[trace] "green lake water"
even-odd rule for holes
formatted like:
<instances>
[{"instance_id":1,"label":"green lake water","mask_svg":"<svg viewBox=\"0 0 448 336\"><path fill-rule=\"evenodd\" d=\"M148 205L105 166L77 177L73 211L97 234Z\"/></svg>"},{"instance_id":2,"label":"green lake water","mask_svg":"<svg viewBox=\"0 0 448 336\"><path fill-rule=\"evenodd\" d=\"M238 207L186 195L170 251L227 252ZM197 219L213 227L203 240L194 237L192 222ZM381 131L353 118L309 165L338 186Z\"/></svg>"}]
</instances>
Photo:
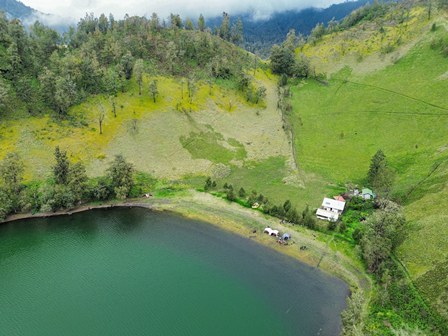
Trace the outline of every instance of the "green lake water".
<instances>
[{"instance_id":1,"label":"green lake water","mask_svg":"<svg viewBox=\"0 0 448 336\"><path fill-rule=\"evenodd\" d=\"M94 335L258 335L338 335L340 330L340 312L345 306L345 300L348 290L345 283L245 238L221 230L208 224L183 218L174 214L152 212L145 209L128 209L98 210L65 217L35 219L0 225L0 335L43 335L47 336Z\"/></svg>"}]
</instances>

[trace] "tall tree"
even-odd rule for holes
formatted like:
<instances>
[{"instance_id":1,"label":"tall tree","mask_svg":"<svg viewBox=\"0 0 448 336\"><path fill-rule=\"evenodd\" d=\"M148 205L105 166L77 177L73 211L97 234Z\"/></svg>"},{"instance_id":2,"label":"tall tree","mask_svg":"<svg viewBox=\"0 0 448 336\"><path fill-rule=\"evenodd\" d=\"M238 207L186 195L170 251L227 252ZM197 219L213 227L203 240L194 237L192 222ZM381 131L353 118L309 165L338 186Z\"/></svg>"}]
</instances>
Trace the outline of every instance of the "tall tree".
<instances>
[{"instance_id":1,"label":"tall tree","mask_svg":"<svg viewBox=\"0 0 448 336\"><path fill-rule=\"evenodd\" d=\"M270 58L271 66L273 73L278 74L284 74L288 76L294 76L295 57L294 52L287 47L283 45L279 46L278 45L274 45L271 50L271 54Z\"/></svg>"},{"instance_id":2,"label":"tall tree","mask_svg":"<svg viewBox=\"0 0 448 336\"><path fill-rule=\"evenodd\" d=\"M368 184L377 192L387 194L390 190L392 186L393 179L393 175L391 170L388 166L387 160L385 155L382 150L378 150L372 158L370 166L367 177Z\"/></svg>"},{"instance_id":3,"label":"tall tree","mask_svg":"<svg viewBox=\"0 0 448 336\"><path fill-rule=\"evenodd\" d=\"M160 29L160 21L157 14L155 13L153 13L151 17L150 23L150 27L153 32L158 32Z\"/></svg>"},{"instance_id":4,"label":"tall tree","mask_svg":"<svg viewBox=\"0 0 448 336\"><path fill-rule=\"evenodd\" d=\"M193 97L196 92L196 84L193 78L188 78L187 81L187 89L190 105L193 101Z\"/></svg>"},{"instance_id":5,"label":"tall tree","mask_svg":"<svg viewBox=\"0 0 448 336\"><path fill-rule=\"evenodd\" d=\"M244 39L243 24L243 23L240 17L239 17L236 23L232 26L231 33L231 42L238 45L242 43Z\"/></svg>"},{"instance_id":6,"label":"tall tree","mask_svg":"<svg viewBox=\"0 0 448 336\"><path fill-rule=\"evenodd\" d=\"M133 62L134 59L130 51L129 51L122 57L121 62L121 64L123 71L125 75L126 80L130 80L132 75L134 60Z\"/></svg>"},{"instance_id":7,"label":"tall tree","mask_svg":"<svg viewBox=\"0 0 448 336\"><path fill-rule=\"evenodd\" d=\"M104 81L104 87L105 91L111 95L116 96L120 90L122 90L124 86L123 81L115 67L109 67L105 73L103 81Z\"/></svg>"},{"instance_id":8,"label":"tall tree","mask_svg":"<svg viewBox=\"0 0 448 336\"><path fill-rule=\"evenodd\" d=\"M205 24L205 20L203 15L201 13L198 20L198 29L202 32L204 31L206 26Z\"/></svg>"},{"instance_id":9,"label":"tall tree","mask_svg":"<svg viewBox=\"0 0 448 336\"><path fill-rule=\"evenodd\" d=\"M0 112L8 106L9 99L10 97L9 90L10 92L9 87L5 82L0 80Z\"/></svg>"},{"instance_id":10,"label":"tall tree","mask_svg":"<svg viewBox=\"0 0 448 336\"><path fill-rule=\"evenodd\" d=\"M179 14L170 14L170 24L172 29L178 29L182 28L182 20Z\"/></svg>"},{"instance_id":11,"label":"tall tree","mask_svg":"<svg viewBox=\"0 0 448 336\"><path fill-rule=\"evenodd\" d=\"M149 86L149 91L153 99L153 102L156 103L156 99L159 93L157 84L157 80L153 79L155 80L152 80Z\"/></svg>"},{"instance_id":12,"label":"tall tree","mask_svg":"<svg viewBox=\"0 0 448 336\"><path fill-rule=\"evenodd\" d=\"M98 119L100 134L101 136L103 133L103 124L105 117L105 110L103 106L101 104L98 109Z\"/></svg>"},{"instance_id":13,"label":"tall tree","mask_svg":"<svg viewBox=\"0 0 448 336\"><path fill-rule=\"evenodd\" d=\"M110 100L113 116L114 114L114 118L118 117L117 116L116 109L116 100L115 96L110 96Z\"/></svg>"},{"instance_id":14,"label":"tall tree","mask_svg":"<svg viewBox=\"0 0 448 336\"><path fill-rule=\"evenodd\" d=\"M9 199L5 208L10 210L8 212L12 211L16 211L20 210L20 193L22 189L22 185L24 170L24 166L23 162L17 153L8 153L0 164L0 186L5 196Z\"/></svg>"},{"instance_id":15,"label":"tall tree","mask_svg":"<svg viewBox=\"0 0 448 336\"><path fill-rule=\"evenodd\" d=\"M108 29L109 29L109 25L108 18L103 14L101 14L98 20L98 28L100 32L104 34L107 33Z\"/></svg>"},{"instance_id":16,"label":"tall tree","mask_svg":"<svg viewBox=\"0 0 448 336\"><path fill-rule=\"evenodd\" d=\"M0 188L0 220L4 220L11 212L12 206L11 199L8 194L7 194L3 188Z\"/></svg>"},{"instance_id":17,"label":"tall tree","mask_svg":"<svg viewBox=\"0 0 448 336\"><path fill-rule=\"evenodd\" d=\"M21 159L17 153L8 153L0 164L0 175L2 183L6 188L12 192L18 192L20 188L22 181L23 181L24 165Z\"/></svg>"},{"instance_id":18,"label":"tall tree","mask_svg":"<svg viewBox=\"0 0 448 336\"><path fill-rule=\"evenodd\" d=\"M56 163L53 167L53 173L56 184L67 185L68 181L69 169L69 162L67 156L67 152L65 151L60 150L59 146L56 146L54 154L55 159Z\"/></svg>"},{"instance_id":19,"label":"tall tree","mask_svg":"<svg viewBox=\"0 0 448 336\"><path fill-rule=\"evenodd\" d=\"M365 231L361 240L361 245L364 258L370 272L378 274L382 271L382 266L384 262L388 260L397 247L403 242L406 236L405 224L406 224L405 218L399 206L391 201L382 200L379 209L368 219L365 225Z\"/></svg>"},{"instance_id":20,"label":"tall tree","mask_svg":"<svg viewBox=\"0 0 448 336\"><path fill-rule=\"evenodd\" d=\"M310 37L311 40L315 42L316 41L317 41L326 33L326 29L323 23L318 23L313 29L311 32Z\"/></svg>"},{"instance_id":21,"label":"tall tree","mask_svg":"<svg viewBox=\"0 0 448 336\"><path fill-rule=\"evenodd\" d=\"M191 19L189 18L187 18L185 22L185 29L188 30L194 30L194 25Z\"/></svg>"},{"instance_id":22,"label":"tall tree","mask_svg":"<svg viewBox=\"0 0 448 336\"><path fill-rule=\"evenodd\" d=\"M123 199L130 195L129 194L132 188L133 184L133 177L134 169L132 164L127 162L122 155L116 155L114 160L108 169L108 175L111 180L111 184L117 197Z\"/></svg>"},{"instance_id":23,"label":"tall tree","mask_svg":"<svg viewBox=\"0 0 448 336\"><path fill-rule=\"evenodd\" d=\"M297 38L296 33L294 29L291 29L288 33L285 40L283 44L284 46L293 52L295 51L297 43Z\"/></svg>"},{"instance_id":24,"label":"tall tree","mask_svg":"<svg viewBox=\"0 0 448 336\"><path fill-rule=\"evenodd\" d=\"M77 93L76 84L67 76L65 77L57 77L55 82L54 93L54 100L55 106L60 116L65 116L67 113L69 108L76 102L77 98Z\"/></svg>"},{"instance_id":25,"label":"tall tree","mask_svg":"<svg viewBox=\"0 0 448 336\"><path fill-rule=\"evenodd\" d=\"M255 93L255 104L258 104L260 101L261 100L266 97L266 88L262 86L258 88L257 89Z\"/></svg>"},{"instance_id":26,"label":"tall tree","mask_svg":"<svg viewBox=\"0 0 448 336\"><path fill-rule=\"evenodd\" d=\"M68 181L68 185L76 201L81 201L86 194L88 177L87 176L85 167L82 162L78 162L73 164L69 167Z\"/></svg>"},{"instance_id":27,"label":"tall tree","mask_svg":"<svg viewBox=\"0 0 448 336\"><path fill-rule=\"evenodd\" d=\"M139 95L143 94L142 93L142 89L144 70L144 62L142 59L138 59L135 63L133 72L139 87Z\"/></svg>"},{"instance_id":28,"label":"tall tree","mask_svg":"<svg viewBox=\"0 0 448 336\"><path fill-rule=\"evenodd\" d=\"M32 42L32 46L34 50L34 54L36 55L37 61L40 65L47 65L51 55L54 51L58 49L58 45L60 44L61 38L57 32L45 26L37 20L30 28L30 34Z\"/></svg>"},{"instance_id":29,"label":"tall tree","mask_svg":"<svg viewBox=\"0 0 448 336\"><path fill-rule=\"evenodd\" d=\"M230 41L230 17L227 12L223 12L223 17L221 25L219 29L219 36L223 39L228 41L229 39Z\"/></svg>"}]
</instances>

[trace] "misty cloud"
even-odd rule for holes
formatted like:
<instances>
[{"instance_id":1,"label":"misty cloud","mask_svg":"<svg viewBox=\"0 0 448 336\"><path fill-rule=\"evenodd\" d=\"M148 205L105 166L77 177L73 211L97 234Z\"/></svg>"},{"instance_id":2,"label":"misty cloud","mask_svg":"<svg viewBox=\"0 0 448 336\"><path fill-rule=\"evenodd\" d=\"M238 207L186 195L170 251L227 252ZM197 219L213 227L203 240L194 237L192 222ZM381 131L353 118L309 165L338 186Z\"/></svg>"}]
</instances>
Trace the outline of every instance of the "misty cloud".
<instances>
[{"instance_id":1,"label":"misty cloud","mask_svg":"<svg viewBox=\"0 0 448 336\"><path fill-rule=\"evenodd\" d=\"M209 17L220 15L224 10L231 15L237 15L244 12L251 12L255 19L261 19L268 18L272 13L287 10L298 10L310 7L323 8L335 3L340 3L344 0L267 0L263 1L251 0L210 0L206 1L202 0L90 0L60 0L56 2L53 0L21 0L27 5L44 13L55 14L59 16L61 21L66 22L71 19L74 22L88 13L92 12L97 16L102 13L108 14L111 13L118 18L122 18L125 14L134 15L150 15L154 12L158 13L160 17L165 18L171 13L179 14L183 17L190 17L194 20L201 12L204 16Z\"/></svg>"}]
</instances>

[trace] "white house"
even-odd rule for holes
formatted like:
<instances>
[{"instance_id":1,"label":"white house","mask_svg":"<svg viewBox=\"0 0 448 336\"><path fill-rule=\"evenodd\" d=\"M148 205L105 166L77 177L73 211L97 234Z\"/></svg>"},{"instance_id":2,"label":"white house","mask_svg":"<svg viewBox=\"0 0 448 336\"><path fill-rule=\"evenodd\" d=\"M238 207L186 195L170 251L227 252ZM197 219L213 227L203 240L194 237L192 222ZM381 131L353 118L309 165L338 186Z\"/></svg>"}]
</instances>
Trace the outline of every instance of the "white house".
<instances>
[{"instance_id":1,"label":"white house","mask_svg":"<svg viewBox=\"0 0 448 336\"><path fill-rule=\"evenodd\" d=\"M345 203L344 201L336 200L328 198L324 198L321 207L317 210L316 214L317 218L324 220L333 221L337 221L342 213L345 207Z\"/></svg>"}]
</instances>

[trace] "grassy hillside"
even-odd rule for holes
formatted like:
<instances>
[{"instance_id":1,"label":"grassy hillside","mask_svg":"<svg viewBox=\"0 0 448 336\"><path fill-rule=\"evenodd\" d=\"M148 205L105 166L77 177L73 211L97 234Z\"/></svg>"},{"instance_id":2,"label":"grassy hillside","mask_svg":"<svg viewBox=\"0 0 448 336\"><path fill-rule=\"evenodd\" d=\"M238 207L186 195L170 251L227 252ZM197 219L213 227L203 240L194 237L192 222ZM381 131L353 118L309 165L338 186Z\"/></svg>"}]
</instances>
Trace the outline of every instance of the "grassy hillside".
<instances>
[{"instance_id":1,"label":"grassy hillside","mask_svg":"<svg viewBox=\"0 0 448 336\"><path fill-rule=\"evenodd\" d=\"M409 236L399 251L399 257L405 264L413 281L429 302L448 319L448 269L447 226L448 210L445 206L447 193L448 155L446 134L448 130L448 102L446 96L448 88L448 59L438 46L439 41L448 38L446 13L440 12L428 21L426 8L418 6L410 9L408 18L402 23L392 21L391 17L398 12L392 12L378 20L363 22L347 30L323 36L322 41L304 47L303 52L309 56L317 72L325 72L329 74L328 82L302 81L293 90L294 113L291 119L294 127L298 164L307 172L312 172L328 180L342 184L350 182L362 185L373 154L380 148L385 152L395 173L394 197L405 205L405 211L411 228Z\"/></svg>"},{"instance_id":2,"label":"grassy hillside","mask_svg":"<svg viewBox=\"0 0 448 336\"><path fill-rule=\"evenodd\" d=\"M307 44L300 49L306 56L310 57L317 71L331 74L338 71L348 64L356 73L365 73L381 69L396 61L402 56L406 54L409 50L430 27L432 21L428 19L427 8L420 6L410 6L407 0L405 3L392 8L386 7L386 10L377 10L381 14L371 14L371 16L379 15L373 19L364 19L353 27L325 35L316 43Z\"/></svg>"},{"instance_id":3,"label":"grassy hillside","mask_svg":"<svg viewBox=\"0 0 448 336\"><path fill-rule=\"evenodd\" d=\"M200 80L196 84L197 88L191 102L186 93L186 78L160 77L145 77L143 87L147 87L154 78L158 81L159 94L155 104L148 91L139 96L137 83L132 79L125 93L119 93L115 101L117 117L112 113L112 104L109 96L97 95L71 109L67 118L62 120L47 114L31 118L8 118L0 124L0 137L1 157L12 151L18 152L25 162L25 173L27 180L45 179L50 174L53 161L53 149L57 145L71 153L71 160L85 162L89 176L101 176L115 154L122 154L134 164L137 170L148 173L159 179L172 180L183 180L195 187L202 186L206 176L211 176L221 183L228 182L240 187L261 192L275 202L282 202L289 198L300 208L320 197L328 187L326 181L298 173L291 167L292 157L289 140L282 128L281 116L276 107L276 83L272 75L259 69L255 77L256 84L267 88L267 98L258 104L248 103L244 95L235 88L232 81L217 81L212 84ZM105 118L103 122L103 135L99 131L98 115L105 110ZM302 185L306 179L313 187L311 192ZM267 174L273 177L259 180Z\"/></svg>"},{"instance_id":4,"label":"grassy hillside","mask_svg":"<svg viewBox=\"0 0 448 336\"><path fill-rule=\"evenodd\" d=\"M405 2L350 26L322 36L299 50L308 56L315 73L328 73L327 80L299 79L292 88L291 135L286 119L279 109L278 78L270 73L266 65L249 54L205 32L189 31L177 25L164 29L154 20L129 18L119 24L112 23L101 33L99 20L88 16L68 48L56 48L51 57L51 72L46 69L45 56L34 72L26 68L4 80L3 87L10 95L8 104L0 108L0 160L9 152L17 152L24 160L26 181L43 180L50 176L55 145L67 150L72 161L83 161L90 177L102 176L115 154L123 154L139 171L156 178L168 191L174 185L201 188L209 175L221 185L231 183L236 191L243 186L249 194L254 189L278 205L288 199L301 211L307 205L318 208L323 196L331 196L344 190L347 183L363 184L372 156L378 149L384 150L395 173L393 196L404 205L411 233L399 250L399 257L406 267L413 282L433 306L448 319L448 250L446 246L448 212L443 201L448 193L448 145L446 137L448 129L448 59L446 55L447 13L435 12L431 20L427 20L427 8L419 6L407 6ZM397 328L404 319L410 320L419 313L405 317L394 315L383 317L381 311L371 318L371 327L383 332L385 321L391 320ZM33 101L20 99L20 85L23 81L32 88ZM342 245L353 259L357 251L352 245L333 236L328 239ZM77 98L66 104L60 92L71 94L70 87L76 87ZM149 91L149 84L156 80L159 94L155 102ZM142 92L140 96L136 68L143 63ZM255 90L265 87L265 96L257 102L252 100ZM59 98L50 104L43 97L55 97ZM111 47L118 54L110 61ZM134 48L135 58L127 52L128 48ZM52 87L53 79L57 80L61 87ZM246 75L251 85L244 86Z\"/></svg>"}]
</instances>

